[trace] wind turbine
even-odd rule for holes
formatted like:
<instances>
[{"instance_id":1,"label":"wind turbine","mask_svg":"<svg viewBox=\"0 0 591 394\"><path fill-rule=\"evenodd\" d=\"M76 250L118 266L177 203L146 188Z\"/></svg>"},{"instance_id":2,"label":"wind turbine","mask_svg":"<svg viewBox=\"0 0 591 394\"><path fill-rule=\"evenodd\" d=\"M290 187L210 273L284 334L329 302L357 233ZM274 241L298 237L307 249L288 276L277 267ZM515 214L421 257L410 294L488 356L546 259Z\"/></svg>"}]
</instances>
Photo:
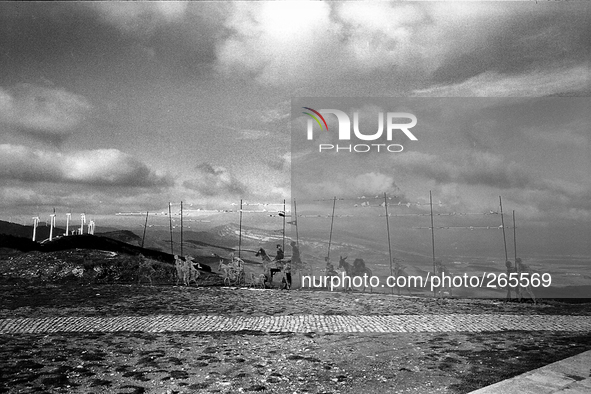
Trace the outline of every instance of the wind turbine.
<instances>
[{"instance_id":1,"label":"wind turbine","mask_svg":"<svg viewBox=\"0 0 591 394\"><path fill-rule=\"evenodd\" d=\"M94 232L95 224L94 220L90 220L88 226L88 228L87 233L93 235L94 235Z\"/></svg>"},{"instance_id":2,"label":"wind turbine","mask_svg":"<svg viewBox=\"0 0 591 394\"><path fill-rule=\"evenodd\" d=\"M39 217L33 217L33 232L32 241L35 241L36 239L36 230L39 223Z\"/></svg>"},{"instance_id":3,"label":"wind turbine","mask_svg":"<svg viewBox=\"0 0 591 394\"><path fill-rule=\"evenodd\" d=\"M55 226L55 220L56 216L55 211L54 213L50 215L50 228L49 241L51 241L53 236L53 229Z\"/></svg>"},{"instance_id":4,"label":"wind turbine","mask_svg":"<svg viewBox=\"0 0 591 394\"><path fill-rule=\"evenodd\" d=\"M65 236L68 236L69 234L69 224L71 217L71 213L66 213L66 227Z\"/></svg>"}]
</instances>

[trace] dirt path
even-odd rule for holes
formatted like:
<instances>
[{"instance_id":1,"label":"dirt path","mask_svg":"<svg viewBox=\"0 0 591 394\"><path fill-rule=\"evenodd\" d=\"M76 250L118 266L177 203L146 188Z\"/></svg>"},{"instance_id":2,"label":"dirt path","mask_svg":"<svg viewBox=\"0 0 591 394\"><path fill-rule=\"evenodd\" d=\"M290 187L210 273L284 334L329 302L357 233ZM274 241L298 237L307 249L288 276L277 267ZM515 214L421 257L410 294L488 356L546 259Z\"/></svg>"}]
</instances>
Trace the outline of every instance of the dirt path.
<instances>
[{"instance_id":1,"label":"dirt path","mask_svg":"<svg viewBox=\"0 0 591 394\"><path fill-rule=\"evenodd\" d=\"M43 335L0 335L0 387L9 392L148 393L235 393L245 391L262 391L270 393L374 393L378 392L407 393L463 393L531 369L541 362L548 363L591 348L589 336L547 332L506 332L480 334L458 333L354 334L320 335L244 333L240 334L200 333L79 333Z\"/></svg>"},{"instance_id":2,"label":"dirt path","mask_svg":"<svg viewBox=\"0 0 591 394\"><path fill-rule=\"evenodd\" d=\"M516 314L523 315L542 314L591 316L591 304L578 305L555 303L544 303L537 305L526 303L507 303L497 300L446 299L442 301L431 298L398 296L385 294L353 293L318 291L289 291L242 289L227 289L216 287L141 286L133 285L85 285L77 283L59 285L49 284L38 286L0 286L0 317L87 316L104 316L174 314L241 316L320 315L348 315L353 316L414 314L418 315L433 314Z\"/></svg>"},{"instance_id":3,"label":"dirt path","mask_svg":"<svg viewBox=\"0 0 591 394\"><path fill-rule=\"evenodd\" d=\"M542 331L359 333L268 333L257 331L211 332L77 332L0 335L0 392L21 393L227 393L252 392L279 393L464 393L566 357L591 349L590 332L565 332L548 330ZM2 286L0 293L0 318L45 318L86 316L108 318L139 316L148 320L157 315L173 318L213 315L236 319L297 319L304 315L318 315L343 319L388 316L419 320L426 316L463 316L467 318L500 319L527 321L527 317L549 322L562 316L584 319L591 315L591 306L550 303L539 305L508 303L492 300L445 300L372 294L208 288L188 288L165 286L107 285L84 285L72 283L63 285L25 286Z\"/></svg>"}]
</instances>

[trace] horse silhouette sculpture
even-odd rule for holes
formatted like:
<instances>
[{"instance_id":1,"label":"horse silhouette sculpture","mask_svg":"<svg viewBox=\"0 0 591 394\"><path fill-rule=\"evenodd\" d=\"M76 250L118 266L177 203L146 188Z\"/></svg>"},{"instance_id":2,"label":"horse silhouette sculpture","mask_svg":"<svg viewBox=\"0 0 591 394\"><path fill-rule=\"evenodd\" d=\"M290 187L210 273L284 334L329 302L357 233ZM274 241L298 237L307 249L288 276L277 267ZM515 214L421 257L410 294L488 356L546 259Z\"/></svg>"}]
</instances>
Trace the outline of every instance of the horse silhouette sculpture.
<instances>
[{"instance_id":1,"label":"horse silhouette sculpture","mask_svg":"<svg viewBox=\"0 0 591 394\"><path fill-rule=\"evenodd\" d=\"M189 286L190 283L193 282L197 285L197 280L200 276L200 274L193 264L194 258L191 256L179 257L178 255L174 255L175 261L175 265L177 276L177 285L180 283L186 285L184 286ZM197 267L201 269L201 267L197 262Z\"/></svg>"},{"instance_id":2,"label":"horse silhouette sculpture","mask_svg":"<svg viewBox=\"0 0 591 394\"><path fill-rule=\"evenodd\" d=\"M140 284L142 279L146 279L151 283L149 284L153 286L152 277L156 272L154 265L157 261L145 258L142 254L139 254L138 259L139 259L138 276L138 285Z\"/></svg>"},{"instance_id":3,"label":"horse silhouette sculpture","mask_svg":"<svg viewBox=\"0 0 591 394\"><path fill-rule=\"evenodd\" d=\"M516 271L519 277L523 274L530 274L526 276L531 279L531 274L535 272L528 266L522 262L521 258L518 258L515 260L516 264ZM533 291L533 287L529 281L528 286L524 286L518 287L517 294L519 302L521 302L524 289L528 293L532 300L535 305L537 302Z\"/></svg>"},{"instance_id":4,"label":"horse silhouette sculpture","mask_svg":"<svg viewBox=\"0 0 591 394\"><path fill-rule=\"evenodd\" d=\"M512 261L507 260L505 264L506 266L506 270L507 278L511 278L512 276L510 275L516 276L517 274L516 268L515 268L511 262ZM508 279L505 286L501 286L499 283L499 279L497 279L497 288L506 288L507 292L506 293L506 302L511 301L512 298L511 293L512 287L509 282ZM518 297L520 292L518 288L515 289L516 297Z\"/></svg>"},{"instance_id":5,"label":"horse silhouette sculpture","mask_svg":"<svg viewBox=\"0 0 591 394\"><path fill-rule=\"evenodd\" d=\"M434 275L441 279L439 287L434 288L434 296L437 298L443 298L446 292L447 292L450 298L452 295L452 290L453 286L446 286L444 285L449 284L449 280L443 280L444 276L446 277L453 276L445 265L443 265L441 261L437 260L435 263L435 271Z\"/></svg>"},{"instance_id":6,"label":"horse silhouette sculpture","mask_svg":"<svg viewBox=\"0 0 591 394\"><path fill-rule=\"evenodd\" d=\"M369 279L372 275L372 271L366 266L364 260L360 258L354 260L353 264L346 262L347 257L340 256L339 261L339 268L345 271L347 276L351 277L351 281L353 281L353 277L357 276L362 277L366 274ZM365 280L363 280L363 293L365 290ZM352 288L349 286L345 288L345 291ZM373 289L370 285L370 292L373 292Z\"/></svg>"},{"instance_id":7,"label":"horse silhouette sculpture","mask_svg":"<svg viewBox=\"0 0 591 394\"><path fill-rule=\"evenodd\" d=\"M325 257L326 264L325 269L325 273L327 288L328 290L328 283L332 283L332 277L334 276L338 276L338 272L335 269L333 264L329 261L329 257Z\"/></svg>"},{"instance_id":8,"label":"horse silhouette sculpture","mask_svg":"<svg viewBox=\"0 0 591 394\"><path fill-rule=\"evenodd\" d=\"M238 257L234 257L233 252L230 255L230 261L228 262L222 257L216 254L213 255L219 258L219 262L218 269L223 275L224 284L229 285L233 284L238 285L243 284L245 280L244 269L244 261Z\"/></svg>"},{"instance_id":9,"label":"horse silhouette sculpture","mask_svg":"<svg viewBox=\"0 0 591 394\"><path fill-rule=\"evenodd\" d=\"M266 278L266 282L271 286L275 273L281 272L283 267L283 261L281 260L273 261L266 252L263 248L260 248L255 255L256 257L260 257L262 261L263 268L263 272ZM275 268L271 268L273 264L275 264Z\"/></svg>"},{"instance_id":10,"label":"horse silhouette sculpture","mask_svg":"<svg viewBox=\"0 0 591 394\"><path fill-rule=\"evenodd\" d=\"M394 277L398 278L401 277L407 278L405 280L405 284L404 288L408 291L409 295L413 295L412 294L408 286L408 277L409 277L408 273L404 270L406 267L400 264L400 260L396 258L393 258L394 263L393 268ZM397 294L400 295L401 290L399 286L397 286Z\"/></svg>"}]
</instances>

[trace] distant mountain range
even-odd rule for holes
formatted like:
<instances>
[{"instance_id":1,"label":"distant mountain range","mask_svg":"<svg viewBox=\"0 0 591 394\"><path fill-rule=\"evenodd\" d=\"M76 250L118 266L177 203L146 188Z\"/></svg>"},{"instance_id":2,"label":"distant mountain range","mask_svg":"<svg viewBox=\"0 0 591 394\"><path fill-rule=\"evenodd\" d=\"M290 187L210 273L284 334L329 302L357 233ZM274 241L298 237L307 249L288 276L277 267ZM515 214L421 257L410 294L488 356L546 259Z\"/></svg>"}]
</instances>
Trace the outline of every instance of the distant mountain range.
<instances>
[{"instance_id":1,"label":"distant mountain range","mask_svg":"<svg viewBox=\"0 0 591 394\"><path fill-rule=\"evenodd\" d=\"M12 235L14 236L28 238L32 239L33 230L33 226L22 225L14 223L4 221L0 221L0 234ZM38 225L36 232L36 239L39 241L49 238L50 231L50 227L43 225ZM58 228L54 228L53 233L54 236L62 235L65 233L65 229Z\"/></svg>"},{"instance_id":2,"label":"distant mountain range","mask_svg":"<svg viewBox=\"0 0 591 394\"><path fill-rule=\"evenodd\" d=\"M171 255L176 254L190 255L208 258L215 254L226 257L233 252L237 255L240 249L240 257L253 261L261 261L253 254L261 247L273 255L277 244L283 245L287 256L291 254L290 242L296 235L293 227L287 227L285 239L279 224L276 228L261 228L250 226L240 226L235 223L228 223L202 231L194 231L186 229L183 233L182 254L181 250L181 236L179 227L173 230L171 248L171 234L168 228L148 227L143 241L143 228L140 235L128 230L102 227L96 235L108 238L138 247L143 246L148 249ZM388 264L388 253L387 240L381 234L359 231L349 225L343 230L341 222L333 235L331 245L331 260L338 262L338 256L349 256L349 259L361 258L381 264ZM309 223L299 237L300 249L306 259L320 265L324 265L324 258L328 252L329 230L321 227L312 228ZM392 255L407 261L429 261L431 248L426 237L419 241L412 239L409 233L398 236L392 235ZM0 233L31 239L33 230L32 226L25 226L0 220ZM37 226L37 242L49 237L49 227ZM54 227L54 236L65 234L63 229ZM398 245L406 245L405 249L401 249ZM402 236L406 242L400 242Z\"/></svg>"},{"instance_id":3,"label":"distant mountain range","mask_svg":"<svg viewBox=\"0 0 591 394\"><path fill-rule=\"evenodd\" d=\"M182 246L179 226L173 228L172 237L168 227L148 227L144 235L143 227L136 233L126 229L109 228L101 226L96 235L105 237L132 245L171 255L180 254L209 259L215 254L228 258L231 252L253 262L261 262L254 254L261 247L274 256L276 243L283 245L287 256L291 255L290 241L296 239L295 226L286 226L284 239L280 222L269 223L263 222L253 225L249 220L250 227L231 222L198 231L196 227L184 229ZM338 263L339 256L348 256L349 261L359 258L376 265L389 266L389 248L385 223L375 222L369 227L367 223L350 220L335 220L332 238L330 233L331 221L303 218L298 223L300 249L303 259L319 267L324 267L324 260L328 253L330 239L330 260ZM471 261L504 263L503 233L496 228L489 230L435 229L435 248L436 258L448 262ZM432 264L431 233L427 227L416 228L403 217L390 220L390 234L392 257L405 261L407 265L427 267ZM567 243L555 245L554 229L529 229L524 226L518 234L519 253L531 262L552 259L564 264L577 264L581 257L576 258L576 249ZM0 233L31 239L33 228L0 220ZM48 239L49 227L39 226L37 230L37 241ZM510 232L507 236L507 247L509 254L513 254L513 238ZM65 232L62 228L54 228L54 235L60 235ZM0 247L7 247L5 242ZM581 255L588 258L588 254Z\"/></svg>"},{"instance_id":4,"label":"distant mountain range","mask_svg":"<svg viewBox=\"0 0 591 394\"><path fill-rule=\"evenodd\" d=\"M127 230L111 230L113 231L101 232L96 234L98 235L129 244L134 245L141 246L142 238L137 235L131 231Z\"/></svg>"},{"instance_id":5,"label":"distant mountain range","mask_svg":"<svg viewBox=\"0 0 591 394\"><path fill-rule=\"evenodd\" d=\"M97 232L94 236L83 235L71 236L64 236L65 230L57 227L53 229L53 242L47 242L49 235L49 226L37 226L36 242L32 242L33 226L0 221L0 248L16 249L22 251L50 251L77 248L106 250L124 253L135 254L139 253L172 262L174 254L181 254L180 231L176 228L173 233L173 243L171 248L170 230L147 228L145 239L130 230L100 227L108 231ZM241 257L247 262L258 264L260 260L253 255L260 246L273 251L276 243L280 243L282 239L282 232L260 229L246 226L242 227L242 243L239 238L240 229L238 225L231 223L212 228L208 231L183 231L183 237L182 254L197 257L202 261L213 263L218 261L214 255L219 255L227 258L231 252L237 256L239 247L242 253Z\"/></svg>"},{"instance_id":6,"label":"distant mountain range","mask_svg":"<svg viewBox=\"0 0 591 394\"><path fill-rule=\"evenodd\" d=\"M32 226L23 226L18 224L0 221L0 248L17 250L23 252L36 251L49 252L72 249L87 249L102 250L133 255L141 254L147 257L174 264L174 256L165 252L139 246L141 238L131 231L125 230L112 230L105 233L63 236L64 230L54 228L54 239L50 242L32 242ZM201 259L200 263L208 265L218 262L216 258L209 256L209 258ZM40 239L44 239L44 233L39 231L41 227L37 227L37 233ZM49 233L49 228L47 228L47 236ZM205 270L210 270L208 266Z\"/></svg>"}]
</instances>

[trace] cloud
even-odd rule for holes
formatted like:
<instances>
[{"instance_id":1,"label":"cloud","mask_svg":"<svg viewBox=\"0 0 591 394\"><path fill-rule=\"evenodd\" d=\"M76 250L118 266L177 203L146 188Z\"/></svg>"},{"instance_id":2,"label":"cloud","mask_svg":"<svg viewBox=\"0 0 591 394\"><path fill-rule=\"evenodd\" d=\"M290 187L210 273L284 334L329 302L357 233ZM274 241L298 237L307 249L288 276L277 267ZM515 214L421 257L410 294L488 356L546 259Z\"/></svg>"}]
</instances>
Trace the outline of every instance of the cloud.
<instances>
[{"instance_id":1,"label":"cloud","mask_svg":"<svg viewBox=\"0 0 591 394\"><path fill-rule=\"evenodd\" d=\"M468 184L484 185L500 189L513 188L520 188L530 186L534 186L535 182L530 175L526 174L516 162L507 162L503 156L485 152L474 152L464 158L460 163L453 167L452 178L457 182L462 182Z\"/></svg>"},{"instance_id":2,"label":"cloud","mask_svg":"<svg viewBox=\"0 0 591 394\"><path fill-rule=\"evenodd\" d=\"M546 179L523 170L517 163L507 160L501 155L484 152L472 152L460 158L446 159L435 155L416 152L409 152L394 158L394 165L397 170L401 170L414 177L419 176L436 182L437 196L456 209L468 207L472 209L483 209L482 201L488 201L490 190L502 190L503 197L507 197L507 202L523 215L530 218L575 218L574 212L579 213L581 219L591 217L591 205L590 200L591 188L587 185L576 184L562 180Z\"/></svg>"},{"instance_id":3,"label":"cloud","mask_svg":"<svg viewBox=\"0 0 591 394\"><path fill-rule=\"evenodd\" d=\"M488 186L500 189L519 188L531 186L536 187L541 184L531 176L522 170L516 162L508 162L503 156L487 152L471 152L456 159L446 160L435 155L416 152L409 152L393 158L396 166L414 174L434 180L439 183L447 183L451 182L472 185Z\"/></svg>"},{"instance_id":4,"label":"cloud","mask_svg":"<svg viewBox=\"0 0 591 394\"><path fill-rule=\"evenodd\" d=\"M351 179L349 183L351 188L358 193L364 193L379 194L388 191L395 190L396 186L392 177L381 173L371 172L369 173L361 174Z\"/></svg>"},{"instance_id":5,"label":"cloud","mask_svg":"<svg viewBox=\"0 0 591 394\"><path fill-rule=\"evenodd\" d=\"M250 128L238 127L227 125L216 124L215 127L218 128L222 128L234 132L233 138L240 140L254 140L267 139L271 138L276 139L278 133L276 133L266 130Z\"/></svg>"},{"instance_id":6,"label":"cloud","mask_svg":"<svg viewBox=\"0 0 591 394\"><path fill-rule=\"evenodd\" d=\"M248 194L247 187L241 182L224 167L217 166L213 166L207 163L203 163L196 167L196 176L192 179L184 181L183 185L185 188L197 191L204 196L236 196L240 197Z\"/></svg>"},{"instance_id":7,"label":"cloud","mask_svg":"<svg viewBox=\"0 0 591 394\"><path fill-rule=\"evenodd\" d=\"M48 199L44 196L40 194L38 190L33 190L29 188L15 187L2 187L0 190L0 207L7 208L12 208L17 207L21 208L26 207L49 204L58 205L54 199Z\"/></svg>"},{"instance_id":8,"label":"cloud","mask_svg":"<svg viewBox=\"0 0 591 394\"><path fill-rule=\"evenodd\" d=\"M368 172L352 177L341 174L336 174L329 180L318 183L313 181L308 182L304 185L301 185L303 193L307 198L323 198L327 196L352 197L358 197L362 195L380 195L385 192L390 193L399 191L398 187L391 176L378 172ZM395 194L400 195L400 193Z\"/></svg>"},{"instance_id":9,"label":"cloud","mask_svg":"<svg viewBox=\"0 0 591 394\"><path fill-rule=\"evenodd\" d=\"M550 130L546 130L538 128L528 128L523 130L523 134L527 137L535 141L542 140L554 146L559 145L563 145L571 147L587 148L590 143L590 139L588 133L588 128L589 126L587 122L580 122L574 121L569 124L562 125L562 128Z\"/></svg>"},{"instance_id":10,"label":"cloud","mask_svg":"<svg viewBox=\"0 0 591 394\"><path fill-rule=\"evenodd\" d=\"M591 89L589 75L589 65L578 65L567 68L558 68L546 70L533 70L515 75L502 74L495 72L486 72L457 84L433 86L425 89L414 90L412 94L417 96L460 97L485 96L489 97L524 96L541 96L554 95L566 92L573 94L578 92L582 95L587 95Z\"/></svg>"},{"instance_id":11,"label":"cloud","mask_svg":"<svg viewBox=\"0 0 591 394\"><path fill-rule=\"evenodd\" d=\"M243 129L231 127L224 127L231 130L236 131L235 137L236 139L245 140L257 140L270 137L272 133L268 131L263 130L249 129Z\"/></svg>"},{"instance_id":12,"label":"cloud","mask_svg":"<svg viewBox=\"0 0 591 394\"><path fill-rule=\"evenodd\" d=\"M280 103L280 107L276 108L269 109L262 112L260 116L260 122L264 124L272 124L285 121L290 118L290 109L289 102L284 102Z\"/></svg>"},{"instance_id":13,"label":"cloud","mask_svg":"<svg viewBox=\"0 0 591 394\"><path fill-rule=\"evenodd\" d=\"M546 189L516 189L504 194L503 199L504 205L510 206L518 212L519 217L542 220L546 222L564 220L585 221L591 219L591 188L578 185L569 185L548 180Z\"/></svg>"},{"instance_id":14,"label":"cloud","mask_svg":"<svg viewBox=\"0 0 591 394\"><path fill-rule=\"evenodd\" d=\"M172 184L162 175L156 174L144 164L131 156L116 149L102 149L77 151L66 153L34 149L20 145L0 144L0 178L18 180L28 182L70 183L100 186L153 187L166 186Z\"/></svg>"},{"instance_id":15,"label":"cloud","mask_svg":"<svg viewBox=\"0 0 591 394\"><path fill-rule=\"evenodd\" d=\"M429 16L423 7L408 4L392 6L388 3L340 3L336 12L342 24L346 39L344 49L351 59L355 68L361 69L366 71L376 69L405 66L420 58L420 53L416 51L416 28L424 24Z\"/></svg>"},{"instance_id":16,"label":"cloud","mask_svg":"<svg viewBox=\"0 0 591 394\"><path fill-rule=\"evenodd\" d=\"M192 77L200 77L211 70L215 61L215 41L219 37L220 23L226 17L228 5L218 2L200 2L196 5L186 1L148 1L144 2L91 2L82 4L78 7L102 24L110 31L115 30L114 34L120 42L115 46L130 45L131 50L140 52L150 60L146 63L166 65L164 69Z\"/></svg>"},{"instance_id":17,"label":"cloud","mask_svg":"<svg viewBox=\"0 0 591 394\"><path fill-rule=\"evenodd\" d=\"M337 81L365 82L365 78L371 76L373 81L382 81L382 88L403 89L414 81L427 87L416 91L416 94L430 94L431 90L449 95L475 94L488 95L487 84L493 82L492 95L542 94L580 90L580 83L589 72L582 69L587 63L585 56L589 32L584 5L556 8L524 3L516 4L461 3L321 2L258 2L254 3L232 3L225 21L226 33L217 45L218 68L223 72L234 75L242 73L256 78L261 84L302 88L306 86L333 85ZM568 75L560 75L559 71L566 71Z\"/></svg>"},{"instance_id":18,"label":"cloud","mask_svg":"<svg viewBox=\"0 0 591 394\"><path fill-rule=\"evenodd\" d=\"M184 2L170 1L172 2L146 2L134 3L104 2L92 3L89 6L96 10L104 21L114 26L124 32L134 34L141 36L152 35L160 26L179 21L185 16L188 3Z\"/></svg>"},{"instance_id":19,"label":"cloud","mask_svg":"<svg viewBox=\"0 0 591 394\"><path fill-rule=\"evenodd\" d=\"M92 107L86 98L59 88L44 87L28 84L19 84L10 89L0 88L0 123L15 127L22 131L47 137L61 137L66 136L76 131L76 127L83 121Z\"/></svg>"},{"instance_id":20,"label":"cloud","mask_svg":"<svg viewBox=\"0 0 591 394\"><path fill-rule=\"evenodd\" d=\"M166 211L168 201L174 201L174 196L178 197L172 189L156 190L148 188L138 189L114 188L89 188L82 185L69 185L65 187L52 184L36 184L32 187L24 184L18 184L13 182L13 184L0 186L0 207L14 215L25 215L27 222L31 216L39 215L43 221L51 212L55 208L59 215L58 221L64 221L64 212L73 212L72 219L79 213L84 212L88 215L95 215L99 214L108 215L109 221L113 224L113 214L117 212L139 212L143 211L158 212Z\"/></svg>"},{"instance_id":21,"label":"cloud","mask_svg":"<svg viewBox=\"0 0 591 394\"><path fill-rule=\"evenodd\" d=\"M218 44L217 52L219 69L226 73L245 72L254 75L261 84L288 85L334 81L345 73L387 68L412 56L413 50L408 41L411 34L406 27L421 18L421 11L415 7L407 6L392 8L388 5L363 4L364 12L360 13L355 9L355 5L333 5L327 2L263 2L259 3L235 3L225 23L229 36ZM365 19L358 19L361 14Z\"/></svg>"},{"instance_id":22,"label":"cloud","mask_svg":"<svg viewBox=\"0 0 591 394\"><path fill-rule=\"evenodd\" d=\"M279 83L283 80L293 81L306 74L314 71L310 59L315 58L318 43L327 41L327 35L323 33L328 29L330 8L328 4L319 2L309 3L282 2L272 3L233 3L233 9L225 23L230 36L218 45L217 54L220 70L230 73L241 70L255 75L260 83ZM318 53L317 59L322 59L322 54Z\"/></svg>"},{"instance_id":23,"label":"cloud","mask_svg":"<svg viewBox=\"0 0 591 394\"><path fill-rule=\"evenodd\" d=\"M269 156L266 161L266 162L271 169L282 172L289 172L291 169L291 151L279 156Z\"/></svg>"}]
</instances>

